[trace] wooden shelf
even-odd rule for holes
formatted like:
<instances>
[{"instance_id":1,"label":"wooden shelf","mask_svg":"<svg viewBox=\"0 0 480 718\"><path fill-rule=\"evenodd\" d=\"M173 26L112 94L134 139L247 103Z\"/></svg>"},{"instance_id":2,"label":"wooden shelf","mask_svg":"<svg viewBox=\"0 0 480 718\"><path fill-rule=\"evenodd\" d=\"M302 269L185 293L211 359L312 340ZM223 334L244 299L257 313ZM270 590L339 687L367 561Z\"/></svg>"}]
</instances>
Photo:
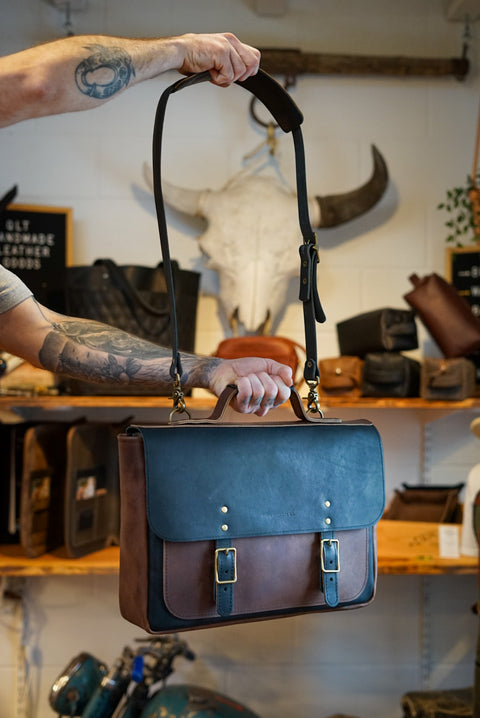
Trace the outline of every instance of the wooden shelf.
<instances>
[{"instance_id":1,"label":"wooden shelf","mask_svg":"<svg viewBox=\"0 0 480 718\"><path fill-rule=\"evenodd\" d=\"M89 575L95 574L108 575L118 575L119 563L119 547L110 547L80 558L69 558L64 549L59 549L51 553L47 553L35 558L27 558L24 554L21 547L17 545L1 545L0 550L0 575L17 576L38 576Z\"/></svg>"},{"instance_id":2,"label":"wooden shelf","mask_svg":"<svg viewBox=\"0 0 480 718\"><path fill-rule=\"evenodd\" d=\"M0 408L8 410L17 407L41 407L47 409L52 409L76 407L101 408L134 408L138 407L171 408L171 399L164 396L81 396L62 395L28 396L0 395ZM320 396L320 403L322 407L335 408L367 408L380 409L384 408L405 409L447 409L458 410L476 408L480 408L480 397L474 397L459 401L429 401L419 398L381 398L361 397L357 398ZM211 409L217 401L214 396L202 398L186 398L187 406L193 409L204 410ZM284 406L289 407L287 402Z\"/></svg>"},{"instance_id":3,"label":"wooden shelf","mask_svg":"<svg viewBox=\"0 0 480 718\"><path fill-rule=\"evenodd\" d=\"M2 418L2 412L29 418L37 412L52 411L110 409L114 410L161 409L166 411L171 409L171 401L168 397L152 396L72 396L68 395L22 396L0 395L0 422ZM403 399L362 397L356 398L319 396L322 410L349 409L372 410L382 409L459 411L480 408L480 397L474 397L459 401L427 401L420 398L407 398ZM187 405L190 410L208 413L216 403L216 398L207 396L200 398L187 397ZM290 404L286 403L280 409L288 409Z\"/></svg>"},{"instance_id":4,"label":"wooden shelf","mask_svg":"<svg viewBox=\"0 0 480 718\"><path fill-rule=\"evenodd\" d=\"M381 520L378 525L377 535L378 549L378 574L411 574L424 575L447 574L457 575L466 574L476 574L478 569L478 558L463 556L456 559L441 559L438 554L438 524L415 522L387 521ZM111 547L78 559L69 558L63 549L33 559L25 558L20 546L0 546L0 575L25 576L114 575L118 574L119 556L119 547Z\"/></svg>"}]
</instances>

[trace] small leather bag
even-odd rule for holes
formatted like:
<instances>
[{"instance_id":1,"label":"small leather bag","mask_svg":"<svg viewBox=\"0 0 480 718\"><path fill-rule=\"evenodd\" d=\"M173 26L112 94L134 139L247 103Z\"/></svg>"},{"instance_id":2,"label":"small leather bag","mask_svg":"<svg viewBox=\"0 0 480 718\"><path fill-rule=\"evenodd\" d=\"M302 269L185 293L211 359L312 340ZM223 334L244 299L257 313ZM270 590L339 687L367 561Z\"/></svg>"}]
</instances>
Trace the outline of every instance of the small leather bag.
<instances>
[{"instance_id":1,"label":"small leather bag","mask_svg":"<svg viewBox=\"0 0 480 718\"><path fill-rule=\"evenodd\" d=\"M460 401L474 395L476 390L476 369L474 363L468 359L462 357L453 359L447 359L426 357L423 361L421 368L421 375L420 394L423 399L432 400Z\"/></svg>"},{"instance_id":2,"label":"small leather bag","mask_svg":"<svg viewBox=\"0 0 480 718\"><path fill-rule=\"evenodd\" d=\"M69 556L79 557L119 542L120 504L118 470L118 456L116 438L120 427L104 423L93 423L89 422L70 427L67 437L67 457L65 477L65 547Z\"/></svg>"},{"instance_id":3,"label":"small leather bag","mask_svg":"<svg viewBox=\"0 0 480 718\"><path fill-rule=\"evenodd\" d=\"M240 84L262 100L284 131L292 131L296 152L299 213L303 242L301 249L301 291L306 327L306 357L304 375L309 387L307 413L296 390L292 387L291 402L294 414L273 421L223 421L223 416L236 392L236 387L226 387L210 417L203 419L180 418L187 412L181 389L181 363L173 324L172 357L173 410L168 424L153 426L132 426L118 438L121 499L120 580L120 606L123 617L154 634L309 613L360 607L373 600L376 582L376 552L375 527L385 505L382 448L378 432L368 420L346 421L321 417L316 390L318 383L315 323L324 319L316 289L317 251L308 216L302 136L300 130L302 115L282 86L262 71ZM208 72L179 81L165 90L158 105L153 150L154 188L164 264L168 265L169 248L160 183L159 142L166 103L171 93L210 78Z\"/></svg>"},{"instance_id":4,"label":"small leather bag","mask_svg":"<svg viewBox=\"0 0 480 718\"><path fill-rule=\"evenodd\" d=\"M399 352L418 348L417 330L413 310L404 309L382 308L357 315L336 324L340 355L354 355L363 357L368 353L387 351Z\"/></svg>"},{"instance_id":5,"label":"small leather bag","mask_svg":"<svg viewBox=\"0 0 480 718\"><path fill-rule=\"evenodd\" d=\"M362 390L363 360L356 356L341 356L339 357L322 359L319 361L320 379L320 386L321 394L325 396L334 396L357 397L361 395Z\"/></svg>"},{"instance_id":6,"label":"small leather bag","mask_svg":"<svg viewBox=\"0 0 480 718\"><path fill-rule=\"evenodd\" d=\"M215 356L227 359L234 359L242 357L257 357L270 358L291 367L296 386L299 386L303 381L303 377L297 378L297 374L299 363L299 357L305 355L305 348L298 343L286 337L281 336L261 335L248 335L224 339L218 346L215 352Z\"/></svg>"},{"instance_id":7,"label":"small leather bag","mask_svg":"<svg viewBox=\"0 0 480 718\"><path fill-rule=\"evenodd\" d=\"M398 353L384 353L367 354L364 361L362 385L362 395L368 397L419 397L420 379L420 363L417 361Z\"/></svg>"},{"instance_id":8,"label":"small leather bag","mask_svg":"<svg viewBox=\"0 0 480 718\"><path fill-rule=\"evenodd\" d=\"M455 523L461 521L461 507L459 501L459 495L464 485L463 483L450 486L424 485L410 485L403 482L402 489L395 489L394 494L385 511L383 519L396 520L444 523Z\"/></svg>"},{"instance_id":9,"label":"small leather bag","mask_svg":"<svg viewBox=\"0 0 480 718\"><path fill-rule=\"evenodd\" d=\"M413 307L442 352L447 358L460 357L476 352L480 349L480 321L473 313L468 303L458 292L454 286L435 273L433 273L422 278L413 273L409 278L415 288L404 295L404 299Z\"/></svg>"}]
</instances>

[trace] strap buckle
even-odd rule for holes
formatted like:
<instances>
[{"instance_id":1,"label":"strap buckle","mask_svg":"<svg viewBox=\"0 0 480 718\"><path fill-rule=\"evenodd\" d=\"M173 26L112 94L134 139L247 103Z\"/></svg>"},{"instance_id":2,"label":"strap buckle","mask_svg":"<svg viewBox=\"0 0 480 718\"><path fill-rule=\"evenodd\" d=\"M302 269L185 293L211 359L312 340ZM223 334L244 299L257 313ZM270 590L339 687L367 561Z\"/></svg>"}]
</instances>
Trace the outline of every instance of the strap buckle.
<instances>
[{"instance_id":1,"label":"strap buckle","mask_svg":"<svg viewBox=\"0 0 480 718\"><path fill-rule=\"evenodd\" d=\"M326 539L322 539L320 543L321 543L320 555L321 559L321 568L323 573L340 573L339 544L339 540L332 538L328 538ZM336 564L334 568L327 568L325 565L325 558L324 547L326 543L330 549L332 544L336 544L334 553L336 560Z\"/></svg>"},{"instance_id":2,"label":"strap buckle","mask_svg":"<svg viewBox=\"0 0 480 718\"><path fill-rule=\"evenodd\" d=\"M180 376L177 372L174 382L172 396L170 397L173 401L173 408L170 413L168 423L172 423L174 415L179 414L186 413L189 419L192 417L189 411L186 406L184 394L181 384Z\"/></svg>"},{"instance_id":3,"label":"strap buckle","mask_svg":"<svg viewBox=\"0 0 480 718\"><path fill-rule=\"evenodd\" d=\"M217 585L232 584L237 582L237 564L236 560L237 552L236 548L232 547L227 547L223 548L219 548L215 550L215 582ZM233 552L233 578L224 580L220 579L219 574L219 553L223 553L226 555Z\"/></svg>"},{"instance_id":4,"label":"strap buckle","mask_svg":"<svg viewBox=\"0 0 480 718\"><path fill-rule=\"evenodd\" d=\"M319 383L318 378L314 380L307 380L306 382L309 388L309 392L306 398L307 402L307 413L318 413L322 419L324 417L323 412L320 407L319 399L317 389Z\"/></svg>"}]
</instances>

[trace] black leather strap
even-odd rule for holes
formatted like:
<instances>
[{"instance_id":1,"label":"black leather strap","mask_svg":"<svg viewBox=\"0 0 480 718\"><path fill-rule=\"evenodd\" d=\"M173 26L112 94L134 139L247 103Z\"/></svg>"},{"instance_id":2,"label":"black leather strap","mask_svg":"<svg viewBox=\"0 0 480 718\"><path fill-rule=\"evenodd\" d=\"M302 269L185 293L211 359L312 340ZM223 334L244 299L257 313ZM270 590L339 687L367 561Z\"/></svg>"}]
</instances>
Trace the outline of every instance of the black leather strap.
<instances>
[{"instance_id":1,"label":"black leather strap","mask_svg":"<svg viewBox=\"0 0 480 718\"><path fill-rule=\"evenodd\" d=\"M307 381L314 381L319 377L315 322L325 322L325 316L318 296L316 279L318 258L315 234L312 229L309 217L303 139L300 127L303 120L302 114L290 96L280 84L260 69L256 75L236 84L250 91L267 107L280 127L286 132L292 131L295 153L298 210L300 227L303 238L303 244L300 249L301 263L301 275L300 298L303 303L304 313L306 357L304 376ZM207 72L180 79L164 91L157 105L153 137L153 178L155 202L171 315L171 329L172 363L170 369L171 376L174 380L182 375L181 359L178 349L178 334L173 275L169 269L171 265L166 218L161 183L161 162L162 138L166 106L170 95L184 88L209 80L211 75Z\"/></svg>"}]
</instances>

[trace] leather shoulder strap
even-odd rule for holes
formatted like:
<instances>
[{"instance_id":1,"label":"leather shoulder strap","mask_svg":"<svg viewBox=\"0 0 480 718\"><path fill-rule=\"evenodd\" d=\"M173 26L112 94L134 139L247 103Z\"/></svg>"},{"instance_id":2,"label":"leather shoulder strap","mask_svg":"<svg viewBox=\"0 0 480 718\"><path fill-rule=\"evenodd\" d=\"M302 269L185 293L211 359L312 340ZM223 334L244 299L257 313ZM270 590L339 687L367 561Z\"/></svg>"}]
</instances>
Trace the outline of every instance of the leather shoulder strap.
<instances>
[{"instance_id":1,"label":"leather shoulder strap","mask_svg":"<svg viewBox=\"0 0 480 718\"><path fill-rule=\"evenodd\" d=\"M309 217L303 139L300 127L303 120L302 114L290 96L282 86L268 74L259 69L258 74L242 82L235 83L251 92L265 105L281 128L286 132L292 132L294 142L299 222L303 240L300 251L301 279L299 297L303 304L304 314L306 359L304 367L304 376L306 381L317 381L319 376L317 354L315 322L322 322L326 320L318 296L316 280L318 257L315 234L312 229ZM178 347L178 333L173 276L170 269L171 261L165 212L161 181L162 139L166 107L170 95L183 89L210 79L210 73L206 72L180 79L164 91L157 105L153 137L153 179L155 204L168 293L171 318L171 331L172 363L170 369L170 375L174 381L182 375L181 359Z\"/></svg>"}]
</instances>

